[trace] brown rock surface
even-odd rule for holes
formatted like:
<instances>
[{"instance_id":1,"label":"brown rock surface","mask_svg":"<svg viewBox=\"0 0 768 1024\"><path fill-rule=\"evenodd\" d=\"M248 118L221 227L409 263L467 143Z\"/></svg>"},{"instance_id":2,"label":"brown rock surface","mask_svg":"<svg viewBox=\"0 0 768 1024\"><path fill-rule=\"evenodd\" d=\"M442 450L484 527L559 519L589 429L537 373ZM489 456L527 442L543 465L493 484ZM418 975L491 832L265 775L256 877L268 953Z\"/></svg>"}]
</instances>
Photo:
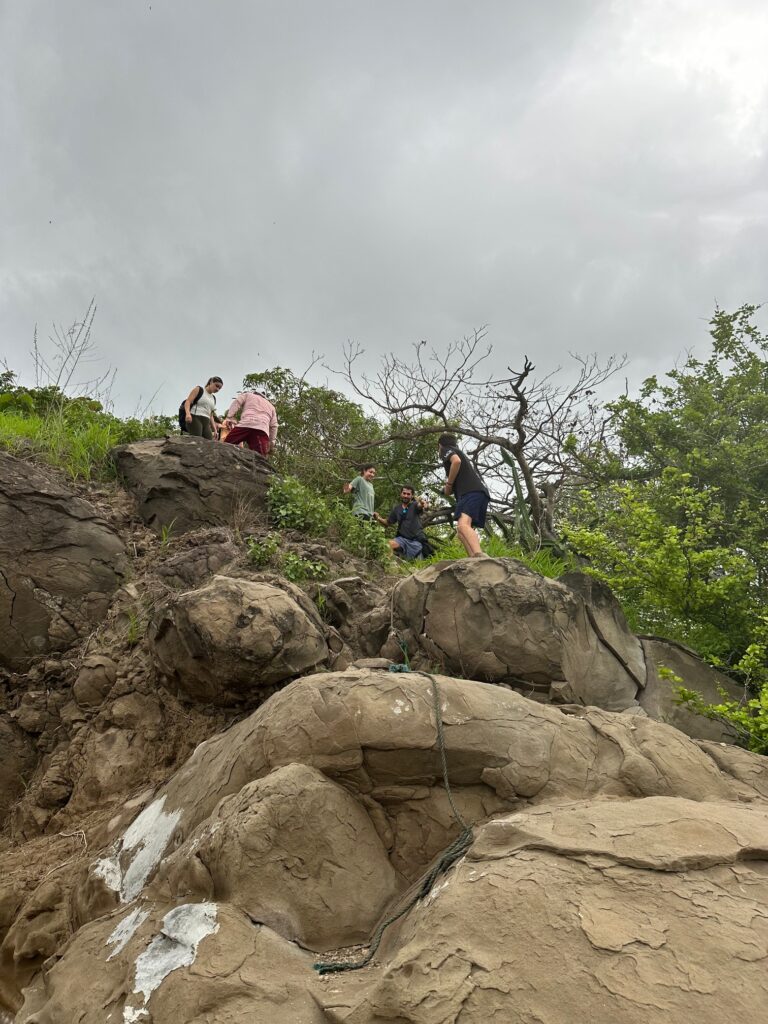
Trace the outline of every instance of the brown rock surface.
<instances>
[{"instance_id":1,"label":"brown rock surface","mask_svg":"<svg viewBox=\"0 0 768 1024\"><path fill-rule=\"evenodd\" d=\"M223 540L200 545L178 552L158 566L158 575L167 585L181 589L188 589L199 585L204 579L217 573L240 557L241 553L232 540Z\"/></svg>"},{"instance_id":2,"label":"brown rock surface","mask_svg":"<svg viewBox=\"0 0 768 1024\"><path fill-rule=\"evenodd\" d=\"M234 526L243 530L263 521L266 509L266 495L272 471L267 461L258 454L229 445L186 436L169 436L164 438L139 441L116 447L112 453L118 474L124 485L137 499L139 515L148 526L159 534L165 526L175 536L202 526Z\"/></svg>"},{"instance_id":3,"label":"brown rock surface","mask_svg":"<svg viewBox=\"0 0 768 1024\"><path fill-rule=\"evenodd\" d=\"M383 968L362 998L354 992L341 1019L348 1024L379 1024L394 1020L406 1024L485 1024L489 1021L536 1021L542 1024L570 1024L576 1018L603 1024L679 1024L690 1019L715 1024L725 1018L756 1019L768 1004L768 873L768 819L765 811L731 804L700 804L681 799L652 798L542 807L483 825L469 854L408 916L382 956Z\"/></svg>"},{"instance_id":4,"label":"brown rock surface","mask_svg":"<svg viewBox=\"0 0 768 1024\"><path fill-rule=\"evenodd\" d=\"M766 759L706 738L695 740L644 715L670 718L656 669L665 663L692 685L693 654L671 664L668 650L633 637L609 591L579 573L557 582L540 578L514 560L469 560L429 567L404 580L366 579L364 563L335 559L340 578L312 589L324 597L324 620L306 593L277 575L252 572L236 530L261 517L269 466L257 457L192 438L136 445L116 457L155 532L177 520L161 541L131 518L131 498L113 515L107 488L99 492L103 515L129 530L135 577L112 596L108 617L87 644L60 639L61 656L38 658L26 674L0 671L0 782L7 782L9 813L0 841L0 1010L17 1010L21 1024L251 1024L255 1019L277 1024L564 1024L571 1021L720 1024L726 1013L757 1020L768 996L768 772ZM414 668L443 663L454 676L388 672L376 659L390 631L389 589L394 584L394 625L406 637ZM314 960L354 961L379 923L406 907L365 971L317 976ZM412 907L422 877L461 832L457 814L474 827L474 842ZM300 556L332 560L328 549L285 533L284 540ZM450 792L445 787L434 700L440 700Z\"/></svg>"},{"instance_id":5,"label":"brown rock surface","mask_svg":"<svg viewBox=\"0 0 768 1024\"><path fill-rule=\"evenodd\" d=\"M564 1024L576 1015L604 1024L683 1024L693 1011L703 1024L719 1024L728 1007L753 1018L768 996L768 803L763 797L762 758L715 744L698 744L671 727L646 719L584 707L573 713L540 705L508 689L449 677L352 669L302 678L279 692L247 718L204 743L90 869L90 881L112 889L124 906L80 927L62 952L59 915L36 940L27 926L8 934L6 949L29 949L38 970L18 1016L19 1024L124 1021L189 1022L263 1020L320 1024L477 1024L515 1019ZM438 684L449 776L457 808L476 828L473 846L389 932L372 966L359 973L315 976L312 959L294 943L326 950L360 941L399 904L403 890L459 832L444 790L433 703ZM78 903L77 922L111 907L110 899L91 888L90 907ZM41 970L38 961L56 943L60 952ZM355 949L323 957L355 959ZM26 907L23 920L46 920Z\"/></svg>"},{"instance_id":6,"label":"brown rock surface","mask_svg":"<svg viewBox=\"0 0 768 1024\"><path fill-rule=\"evenodd\" d=\"M307 764L360 797L402 876L412 877L424 868L444 842L459 833L445 809L434 721L432 678L418 673L393 675L379 670L353 670L317 675L294 682L228 731L204 742L130 828L108 863L98 869L114 876L113 887L132 900L153 875L169 845L189 838L197 826L206 823L220 799L288 764ZM474 682L438 676L450 777L459 809L474 820L526 800L541 802L591 796L622 798L663 795L698 800L757 799L759 794L721 772L706 753L677 730L650 720L584 708L578 717L535 703L511 691Z\"/></svg>"},{"instance_id":7,"label":"brown rock surface","mask_svg":"<svg viewBox=\"0 0 768 1024\"><path fill-rule=\"evenodd\" d=\"M320 586L320 592L323 596L325 617L340 633L344 640L365 654L376 655L385 641L389 627L389 599L381 587L359 576L345 576Z\"/></svg>"},{"instance_id":8,"label":"brown rock surface","mask_svg":"<svg viewBox=\"0 0 768 1024\"><path fill-rule=\"evenodd\" d=\"M23 670L36 656L64 649L92 629L106 615L111 594L116 590L128 568L123 542L89 503L33 465L0 452L0 666Z\"/></svg>"},{"instance_id":9,"label":"brown rock surface","mask_svg":"<svg viewBox=\"0 0 768 1024\"><path fill-rule=\"evenodd\" d=\"M117 671L117 667L114 661L105 655L94 654L88 656L84 659L73 688L73 695L79 706L83 708L97 707L101 704L115 683Z\"/></svg>"},{"instance_id":10,"label":"brown rock surface","mask_svg":"<svg viewBox=\"0 0 768 1024\"><path fill-rule=\"evenodd\" d=\"M554 683L564 702L598 706L615 712L633 706L638 688L637 668L640 664L637 639L630 633L619 613L610 619L609 643L597 632L588 612L588 601L570 587L534 573L517 560L505 558L441 562L417 572L398 585L393 594L393 623L407 642L411 656L420 651L426 664L436 662L460 677L532 687L547 695ZM607 626L604 604L599 614Z\"/></svg>"},{"instance_id":11,"label":"brown rock surface","mask_svg":"<svg viewBox=\"0 0 768 1024\"><path fill-rule=\"evenodd\" d=\"M174 898L199 898L231 903L282 935L306 947L319 950L365 941L397 888L395 874L381 840L364 807L345 790L306 765L291 764L247 785L221 802L208 820L163 864L156 889Z\"/></svg>"},{"instance_id":12,"label":"brown rock surface","mask_svg":"<svg viewBox=\"0 0 768 1024\"><path fill-rule=\"evenodd\" d=\"M0 720L0 826L4 823L8 810L27 785L39 758L29 735L3 716Z\"/></svg>"},{"instance_id":13,"label":"brown rock surface","mask_svg":"<svg viewBox=\"0 0 768 1024\"><path fill-rule=\"evenodd\" d=\"M210 904L142 905L128 911L124 908L81 929L60 961L53 963L26 992L24 1004L17 1015L17 1024L124 1024L182 1024L253 1024L254 1020L278 1024L327 1024L328 1019L308 989L307 978L311 976L313 958L265 927L255 926L244 914L229 907Z\"/></svg>"},{"instance_id":14,"label":"brown rock surface","mask_svg":"<svg viewBox=\"0 0 768 1024\"><path fill-rule=\"evenodd\" d=\"M719 703L723 700L718 690L724 689L731 698L737 700L743 696L743 688L737 686L734 681L704 662L693 652L677 644L657 639L643 637L641 641L647 665L646 685L638 696L639 703L649 716L659 721L664 721L692 737L705 740L733 742L735 731L726 724L708 719L674 702L675 686L681 686L698 691L708 703ZM668 669L681 679L681 683L673 682L659 674L662 667Z\"/></svg>"},{"instance_id":15,"label":"brown rock surface","mask_svg":"<svg viewBox=\"0 0 768 1024\"><path fill-rule=\"evenodd\" d=\"M149 635L158 666L178 692L191 699L223 705L243 702L253 698L260 688L287 680L327 664L329 654L321 621L301 592L287 584L282 589L262 582L218 576L201 588L172 596L154 618Z\"/></svg>"}]
</instances>

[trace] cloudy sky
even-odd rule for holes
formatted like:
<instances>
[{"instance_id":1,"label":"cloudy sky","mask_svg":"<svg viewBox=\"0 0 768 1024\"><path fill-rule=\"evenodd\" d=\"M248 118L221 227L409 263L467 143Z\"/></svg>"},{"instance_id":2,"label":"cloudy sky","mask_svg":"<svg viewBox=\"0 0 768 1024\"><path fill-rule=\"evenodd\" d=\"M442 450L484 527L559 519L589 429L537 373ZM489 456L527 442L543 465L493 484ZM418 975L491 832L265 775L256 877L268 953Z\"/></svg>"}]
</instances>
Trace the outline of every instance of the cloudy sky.
<instances>
[{"instance_id":1,"label":"cloudy sky","mask_svg":"<svg viewBox=\"0 0 768 1024\"><path fill-rule=\"evenodd\" d=\"M116 368L115 409L126 415L156 395L155 411L172 411L193 385L219 373L228 398L245 374L279 364L303 371L314 351L336 366L348 338L365 347L370 368L385 350L406 356L420 338L440 347L486 323L498 365L517 365L528 352L543 370L566 362L569 351L629 354L631 381L668 367L686 348L706 352L706 323L716 304L726 308L768 299L768 60L768 8L763 0L407 0L0 0L0 357L33 384L30 350L35 324L44 343L53 323L67 326L96 298L97 369Z\"/></svg>"}]
</instances>

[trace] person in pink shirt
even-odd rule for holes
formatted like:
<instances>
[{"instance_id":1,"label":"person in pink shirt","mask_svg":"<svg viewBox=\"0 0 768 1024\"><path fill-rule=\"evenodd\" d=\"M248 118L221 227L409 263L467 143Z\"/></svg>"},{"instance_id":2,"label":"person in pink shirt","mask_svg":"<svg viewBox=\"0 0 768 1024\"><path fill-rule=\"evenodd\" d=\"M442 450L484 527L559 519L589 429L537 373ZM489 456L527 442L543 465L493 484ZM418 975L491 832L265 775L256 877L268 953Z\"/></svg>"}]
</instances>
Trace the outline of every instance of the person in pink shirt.
<instances>
[{"instance_id":1,"label":"person in pink shirt","mask_svg":"<svg viewBox=\"0 0 768 1024\"><path fill-rule=\"evenodd\" d=\"M272 449L277 435L278 423L275 408L264 395L258 392L242 392L234 398L227 412L224 424L231 428L225 438L224 442L237 445L244 441L252 451L256 451L266 457ZM239 410L239 420L234 420Z\"/></svg>"}]
</instances>

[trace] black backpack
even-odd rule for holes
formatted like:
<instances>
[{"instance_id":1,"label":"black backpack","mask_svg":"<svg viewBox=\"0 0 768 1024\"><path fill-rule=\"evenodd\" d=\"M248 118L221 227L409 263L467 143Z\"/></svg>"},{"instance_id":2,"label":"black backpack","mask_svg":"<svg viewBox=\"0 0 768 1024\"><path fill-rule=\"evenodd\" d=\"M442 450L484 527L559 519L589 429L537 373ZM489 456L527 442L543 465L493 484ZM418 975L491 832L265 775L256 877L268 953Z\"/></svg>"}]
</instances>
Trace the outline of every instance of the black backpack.
<instances>
[{"instance_id":1,"label":"black backpack","mask_svg":"<svg viewBox=\"0 0 768 1024\"><path fill-rule=\"evenodd\" d=\"M188 433L188 430L186 420L186 414L184 406L186 400L183 400L179 407L178 414L178 419L180 431L182 433ZM198 386L198 390L196 396L192 405L195 405L199 400L204 390L203 386Z\"/></svg>"},{"instance_id":2,"label":"black backpack","mask_svg":"<svg viewBox=\"0 0 768 1024\"><path fill-rule=\"evenodd\" d=\"M421 553L420 557L425 559L433 557L437 552L429 540L426 534L422 533L417 539L421 542Z\"/></svg>"}]
</instances>

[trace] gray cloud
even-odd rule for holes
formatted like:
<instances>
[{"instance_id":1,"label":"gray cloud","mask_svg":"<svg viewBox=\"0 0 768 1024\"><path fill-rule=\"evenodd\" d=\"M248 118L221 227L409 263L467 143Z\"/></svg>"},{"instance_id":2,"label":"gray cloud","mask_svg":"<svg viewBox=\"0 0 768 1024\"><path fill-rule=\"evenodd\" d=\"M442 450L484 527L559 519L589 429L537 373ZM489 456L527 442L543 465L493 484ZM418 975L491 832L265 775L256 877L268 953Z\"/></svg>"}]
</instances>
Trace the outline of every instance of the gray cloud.
<instances>
[{"instance_id":1,"label":"gray cloud","mask_svg":"<svg viewBox=\"0 0 768 1024\"><path fill-rule=\"evenodd\" d=\"M346 339L359 341L375 357L425 338L440 347L487 321L498 364L516 364L527 351L545 371L566 359L568 351L629 352L632 380L665 368L686 348L703 346L715 301L726 307L764 299L768 178L766 163L768 14L760 2L496 2L232 2L99 3L9 0L2 9L2 229L0 233L0 354L27 376L33 325L74 320L95 294L99 308L94 332L103 360L117 368L116 408L125 414L160 387L156 406L170 412L193 383L219 372L231 392L245 373L278 364L303 369L314 349L334 364Z\"/></svg>"}]
</instances>

